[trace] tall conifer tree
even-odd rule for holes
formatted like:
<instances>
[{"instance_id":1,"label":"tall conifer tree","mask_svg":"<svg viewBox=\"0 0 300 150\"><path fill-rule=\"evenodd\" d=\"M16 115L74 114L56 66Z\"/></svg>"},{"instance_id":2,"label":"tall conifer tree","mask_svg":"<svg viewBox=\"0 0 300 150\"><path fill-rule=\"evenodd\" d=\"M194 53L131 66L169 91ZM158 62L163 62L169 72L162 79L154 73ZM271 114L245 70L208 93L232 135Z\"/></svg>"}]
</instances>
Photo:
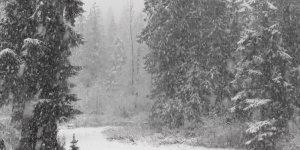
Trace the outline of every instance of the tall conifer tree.
<instances>
[{"instance_id":1,"label":"tall conifer tree","mask_svg":"<svg viewBox=\"0 0 300 150\"><path fill-rule=\"evenodd\" d=\"M76 95L70 93L71 84L68 82L68 78L76 74L79 68L70 64L68 58L71 54L71 48L77 46L82 43L82 39L80 35L73 31L73 27L76 19L83 11L82 7L83 3L79 0L40 0L36 1L26 0L16 0L8 3L5 9L6 16L1 23L1 42L3 58L10 58L11 62L5 61L1 61L1 66L16 66L13 72L2 67L2 80L7 81L13 81L10 83L4 81L6 92L13 94L13 108L14 113L13 120L22 122L21 133L22 135L18 150L47 149L52 150L58 148L57 137L57 122L70 117L77 111L71 105L73 101L77 101Z\"/></svg>"},{"instance_id":2,"label":"tall conifer tree","mask_svg":"<svg viewBox=\"0 0 300 150\"><path fill-rule=\"evenodd\" d=\"M150 52L146 57L146 68L152 75L154 83L154 89L151 94L156 101L153 108L153 117L164 123L174 127L182 125L186 120L193 121L199 121L202 115L206 115L211 111L210 102L207 96L218 95L217 100L220 101L229 96L228 88L227 84L232 76L226 64L230 61L232 50L234 47L235 32L230 23L231 19L228 14L229 10L226 1L218 0L197 0L187 1L183 0L163 1L158 1L146 0L145 5L145 11L148 17L146 28L142 31L141 40L150 48Z\"/></svg>"},{"instance_id":3,"label":"tall conifer tree","mask_svg":"<svg viewBox=\"0 0 300 150\"><path fill-rule=\"evenodd\" d=\"M288 122L292 119L294 109L299 106L299 96L298 92L299 86L299 59L299 52L296 50L299 44L298 39L297 24L294 20L299 20L295 12L296 1L290 0L262 0L260 1L245 1L242 5L245 12L241 20L245 19L244 30L236 51L237 61L235 79L232 83L239 92L231 99L235 102L235 106L231 109L236 113L238 118L244 121L251 122L246 132L248 140L246 143L247 147L252 150L275 150L278 142L281 138L289 132Z\"/></svg>"}]
</instances>

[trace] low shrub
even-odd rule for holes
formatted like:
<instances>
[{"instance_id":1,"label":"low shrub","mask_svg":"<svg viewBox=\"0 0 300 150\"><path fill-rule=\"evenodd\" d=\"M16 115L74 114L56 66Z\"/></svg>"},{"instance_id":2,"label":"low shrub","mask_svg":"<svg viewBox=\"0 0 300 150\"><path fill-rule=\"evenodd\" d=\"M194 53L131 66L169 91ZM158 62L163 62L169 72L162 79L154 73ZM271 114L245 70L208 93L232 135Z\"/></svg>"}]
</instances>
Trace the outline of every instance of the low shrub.
<instances>
[{"instance_id":1,"label":"low shrub","mask_svg":"<svg viewBox=\"0 0 300 150\"><path fill-rule=\"evenodd\" d=\"M155 130L151 129L148 125L136 124L132 124L134 125L129 125L121 127L111 128L103 132L103 133L109 141L114 141L114 140L127 143L131 143L133 144L138 141L142 141L153 142L149 139L155 134Z\"/></svg>"},{"instance_id":2,"label":"low shrub","mask_svg":"<svg viewBox=\"0 0 300 150\"><path fill-rule=\"evenodd\" d=\"M161 126L153 126L150 124L141 124L129 125L122 127L108 129L104 133L107 137L108 140L126 141L130 141L130 140L135 142L140 141L145 141L154 145L164 145L181 144L185 144L193 146L203 146L213 148L242 148L245 142L244 135L244 130L247 126L237 122L233 122L226 125L226 118L218 117L214 117L210 118L203 118L203 122L198 124L194 123L188 123L184 126L180 128L169 128Z\"/></svg>"},{"instance_id":3,"label":"low shrub","mask_svg":"<svg viewBox=\"0 0 300 150\"><path fill-rule=\"evenodd\" d=\"M177 129L179 134L186 139L185 143L195 146L202 146L214 148L239 148L243 147L245 141L244 136L244 130L246 126L243 124L239 122L232 122L228 123L226 119L226 117L217 117L213 116L215 117L207 117L202 119L202 123L192 123L188 124L184 127L179 129Z\"/></svg>"}]
</instances>

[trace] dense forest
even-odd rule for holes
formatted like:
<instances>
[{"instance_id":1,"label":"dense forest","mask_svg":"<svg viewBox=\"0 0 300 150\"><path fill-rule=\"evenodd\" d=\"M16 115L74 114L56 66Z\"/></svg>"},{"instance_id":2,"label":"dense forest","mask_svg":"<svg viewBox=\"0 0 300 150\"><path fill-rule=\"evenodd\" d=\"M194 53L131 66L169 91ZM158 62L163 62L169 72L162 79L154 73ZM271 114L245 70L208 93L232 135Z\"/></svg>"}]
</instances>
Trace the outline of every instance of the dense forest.
<instances>
[{"instance_id":1,"label":"dense forest","mask_svg":"<svg viewBox=\"0 0 300 150\"><path fill-rule=\"evenodd\" d=\"M132 0L127 0L119 16L112 7L105 9L97 2L84 11L84 0L1 0L0 46L0 150L76 150L90 148L77 146L83 141L102 141L102 133L110 141L116 140L139 145L138 141L163 145L181 144L193 146L181 148L189 150L198 146L255 150L300 150L300 1L296 0L144 0L144 10L137 9ZM89 133L100 139L85 138ZM65 134L72 135L65 139L61 137ZM102 132L103 127L111 127ZM100 145L99 149L106 149ZM96 134L99 128L101 133Z\"/></svg>"},{"instance_id":2,"label":"dense forest","mask_svg":"<svg viewBox=\"0 0 300 150\"><path fill-rule=\"evenodd\" d=\"M291 0L232 0L228 1L220 0L199 0L185 1L181 0L163 1L147 0L145 4L145 12L148 18L146 27L141 34L140 40L148 46L150 51L146 58L146 68L152 74L154 89L151 94L155 101L152 113L153 120L170 127L181 127L187 122L201 122L203 117L213 115L221 116L227 114L226 123L238 122L247 124L244 134L245 146L249 149L262 150L270 150L279 149L277 143L290 133L289 122L299 115L299 50L299 1Z\"/></svg>"}]
</instances>

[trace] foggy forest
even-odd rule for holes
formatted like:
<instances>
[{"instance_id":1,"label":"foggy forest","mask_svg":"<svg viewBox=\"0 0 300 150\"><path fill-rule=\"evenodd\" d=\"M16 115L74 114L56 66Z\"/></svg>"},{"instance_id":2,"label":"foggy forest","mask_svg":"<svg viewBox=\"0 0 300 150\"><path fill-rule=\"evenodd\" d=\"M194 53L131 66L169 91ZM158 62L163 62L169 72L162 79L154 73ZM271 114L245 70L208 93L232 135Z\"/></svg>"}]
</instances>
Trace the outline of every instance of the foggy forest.
<instances>
[{"instance_id":1,"label":"foggy forest","mask_svg":"<svg viewBox=\"0 0 300 150\"><path fill-rule=\"evenodd\" d=\"M300 150L300 0L0 0L0 150Z\"/></svg>"}]
</instances>

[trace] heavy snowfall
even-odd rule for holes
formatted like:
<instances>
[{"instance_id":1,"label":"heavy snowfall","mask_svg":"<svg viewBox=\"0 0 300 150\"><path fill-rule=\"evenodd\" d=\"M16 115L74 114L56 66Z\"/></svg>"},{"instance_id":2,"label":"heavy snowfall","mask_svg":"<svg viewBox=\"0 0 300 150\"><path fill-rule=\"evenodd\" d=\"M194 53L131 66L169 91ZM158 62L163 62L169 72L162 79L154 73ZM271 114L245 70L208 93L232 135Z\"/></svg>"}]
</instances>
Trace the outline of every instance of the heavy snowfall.
<instances>
[{"instance_id":1,"label":"heavy snowfall","mask_svg":"<svg viewBox=\"0 0 300 150\"><path fill-rule=\"evenodd\" d=\"M0 0L0 150L300 150L300 0L294 0Z\"/></svg>"}]
</instances>

